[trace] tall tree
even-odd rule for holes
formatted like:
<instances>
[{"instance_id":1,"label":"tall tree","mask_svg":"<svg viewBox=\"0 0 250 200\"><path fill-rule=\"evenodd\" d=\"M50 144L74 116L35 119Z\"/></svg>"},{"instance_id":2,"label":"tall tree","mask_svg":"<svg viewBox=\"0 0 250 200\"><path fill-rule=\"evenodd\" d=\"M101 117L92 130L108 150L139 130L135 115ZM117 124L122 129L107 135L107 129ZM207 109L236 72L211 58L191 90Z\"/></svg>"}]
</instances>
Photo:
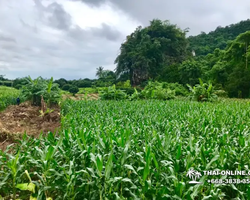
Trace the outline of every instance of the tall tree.
<instances>
[{"instance_id":1,"label":"tall tree","mask_svg":"<svg viewBox=\"0 0 250 200\"><path fill-rule=\"evenodd\" d=\"M250 40L250 31L246 31L246 32L241 34L236 38L236 42L239 42L241 48L244 48L245 52L244 56L245 58L245 66L247 70L248 66L248 58L249 52L250 48L249 50Z\"/></svg>"},{"instance_id":2,"label":"tall tree","mask_svg":"<svg viewBox=\"0 0 250 200\"><path fill-rule=\"evenodd\" d=\"M104 68L101 66L100 66L95 70L97 70L96 75L98 78L102 78L103 76Z\"/></svg>"},{"instance_id":3,"label":"tall tree","mask_svg":"<svg viewBox=\"0 0 250 200\"><path fill-rule=\"evenodd\" d=\"M0 75L0 81L2 81L7 80L3 77L6 75Z\"/></svg>"},{"instance_id":4,"label":"tall tree","mask_svg":"<svg viewBox=\"0 0 250 200\"><path fill-rule=\"evenodd\" d=\"M200 65L200 62L198 62L194 60L186 60L188 61L184 61L179 67L180 79L180 83L185 84L189 83L192 87L193 86L198 83L199 83L199 78L201 77L202 73L202 69Z\"/></svg>"},{"instance_id":5,"label":"tall tree","mask_svg":"<svg viewBox=\"0 0 250 200\"><path fill-rule=\"evenodd\" d=\"M141 82L150 78L154 80L158 78L162 75L162 70L167 66L173 65L177 63L184 61L187 56L187 41L185 36L187 32L180 29L175 25L170 24L169 21L163 21L156 19L150 22L150 26L143 28L140 25L131 35L127 36L127 40L121 45L120 52L118 56L115 61L116 66L116 72L117 76L122 74L128 72L130 76L130 80L132 85L137 85L141 83Z\"/></svg>"},{"instance_id":6,"label":"tall tree","mask_svg":"<svg viewBox=\"0 0 250 200\"><path fill-rule=\"evenodd\" d=\"M250 31L240 34L236 39L229 43L229 44L225 51L221 56L220 60L216 63L211 71L217 79L221 79L220 81L224 80L226 76L225 88L228 92L230 97L241 97L245 98L250 96L250 84L249 86L250 79L250 70L248 67L250 48L249 49L250 43Z\"/></svg>"}]
</instances>

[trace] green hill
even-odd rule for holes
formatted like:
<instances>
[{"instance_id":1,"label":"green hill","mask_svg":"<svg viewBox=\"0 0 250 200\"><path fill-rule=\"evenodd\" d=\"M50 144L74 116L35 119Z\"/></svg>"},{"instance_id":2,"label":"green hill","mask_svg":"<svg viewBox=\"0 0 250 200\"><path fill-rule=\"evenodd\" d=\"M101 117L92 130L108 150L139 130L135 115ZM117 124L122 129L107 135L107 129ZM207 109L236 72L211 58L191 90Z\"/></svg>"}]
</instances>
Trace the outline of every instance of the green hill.
<instances>
[{"instance_id":1,"label":"green hill","mask_svg":"<svg viewBox=\"0 0 250 200\"><path fill-rule=\"evenodd\" d=\"M217 27L215 31L212 31L207 34L203 32L200 34L196 36L190 36L188 39L190 44L189 49L190 51L194 50L197 56L203 55L207 55L208 53L212 53L216 48L225 49L229 41L234 40L238 35L247 31L250 30L250 19L241 22L224 27Z\"/></svg>"}]
</instances>

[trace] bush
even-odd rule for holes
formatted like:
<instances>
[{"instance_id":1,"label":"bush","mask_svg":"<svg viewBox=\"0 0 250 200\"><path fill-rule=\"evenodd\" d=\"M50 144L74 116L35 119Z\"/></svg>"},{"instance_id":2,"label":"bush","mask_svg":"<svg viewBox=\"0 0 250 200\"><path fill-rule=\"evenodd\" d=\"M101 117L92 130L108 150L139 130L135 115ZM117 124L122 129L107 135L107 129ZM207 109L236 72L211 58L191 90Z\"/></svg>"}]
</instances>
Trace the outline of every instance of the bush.
<instances>
[{"instance_id":1,"label":"bush","mask_svg":"<svg viewBox=\"0 0 250 200\"><path fill-rule=\"evenodd\" d=\"M228 98L228 93L224 90L217 90L213 93L219 97Z\"/></svg>"},{"instance_id":2,"label":"bush","mask_svg":"<svg viewBox=\"0 0 250 200\"><path fill-rule=\"evenodd\" d=\"M134 87L134 89L135 89L139 92L141 92L143 90L139 87Z\"/></svg>"},{"instance_id":3,"label":"bush","mask_svg":"<svg viewBox=\"0 0 250 200\"><path fill-rule=\"evenodd\" d=\"M99 93L97 92L101 89L98 87L92 87L90 88L79 88L79 90L78 94L92 94Z\"/></svg>"},{"instance_id":4,"label":"bush","mask_svg":"<svg viewBox=\"0 0 250 200\"><path fill-rule=\"evenodd\" d=\"M21 87L27 84L28 84L27 79L27 77L23 77L25 78L18 78L14 80L13 81L13 87L17 89L23 88Z\"/></svg>"},{"instance_id":5,"label":"bush","mask_svg":"<svg viewBox=\"0 0 250 200\"><path fill-rule=\"evenodd\" d=\"M92 82L89 80L90 81L86 80L80 80L77 82L77 86L80 88L90 88L92 86Z\"/></svg>"},{"instance_id":6,"label":"bush","mask_svg":"<svg viewBox=\"0 0 250 200\"><path fill-rule=\"evenodd\" d=\"M13 87L16 89L21 89L22 87L22 85L20 84L18 84Z\"/></svg>"},{"instance_id":7,"label":"bush","mask_svg":"<svg viewBox=\"0 0 250 200\"><path fill-rule=\"evenodd\" d=\"M114 85L110 87L107 87L101 90L100 92L100 96L101 100L122 100L127 98L127 94L123 91L115 88L117 87Z\"/></svg>"},{"instance_id":8,"label":"bush","mask_svg":"<svg viewBox=\"0 0 250 200\"><path fill-rule=\"evenodd\" d=\"M59 89L60 87L62 90L62 88L65 84L69 84L69 83L66 79L62 78L59 79L54 81L54 83L56 83L59 85Z\"/></svg>"},{"instance_id":9,"label":"bush","mask_svg":"<svg viewBox=\"0 0 250 200\"><path fill-rule=\"evenodd\" d=\"M168 88L175 91L175 95L178 96L187 96L189 95L189 91L181 84L177 83L170 83L164 82L163 84L163 88Z\"/></svg>"},{"instance_id":10,"label":"bush","mask_svg":"<svg viewBox=\"0 0 250 200\"><path fill-rule=\"evenodd\" d=\"M11 87L13 83L12 81L0 81L0 85L5 86Z\"/></svg>"},{"instance_id":11,"label":"bush","mask_svg":"<svg viewBox=\"0 0 250 200\"><path fill-rule=\"evenodd\" d=\"M76 86L72 85L69 89L69 92L73 94L74 97L76 93L77 94L79 92L79 88Z\"/></svg>"},{"instance_id":12,"label":"bush","mask_svg":"<svg viewBox=\"0 0 250 200\"><path fill-rule=\"evenodd\" d=\"M198 84L193 87L191 87L188 83L187 85L189 88L191 92L190 98L196 101L202 102L207 101L211 102L217 99L217 95L215 93L213 85L212 85L210 81L207 85L207 83L203 83L201 79L199 77L199 80L200 84Z\"/></svg>"},{"instance_id":13,"label":"bush","mask_svg":"<svg viewBox=\"0 0 250 200\"><path fill-rule=\"evenodd\" d=\"M131 87L129 88L117 87L117 89L119 89L123 91L128 95L132 95L134 92L134 88Z\"/></svg>"},{"instance_id":14,"label":"bush","mask_svg":"<svg viewBox=\"0 0 250 200\"><path fill-rule=\"evenodd\" d=\"M142 92L142 93L146 98L150 99L154 99L167 100L175 98L175 91L170 89L171 88L166 88L162 87L165 85L162 83L156 82L152 82L150 80L147 86L146 86Z\"/></svg>"},{"instance_id":15,"label":"bush","mask_svg":"<svg viewBox=\"0 0 250 200\"><path fill-rule=\"evenodd\" d=\"M128 80L123 82L119 82L115 85L118 87L125 88L131 88L131 85L130 80Z\"/></svg>"},{"instance_id":16,"label":"bush","mask_svg":"<svg viewBox=\"0 0 250 200\"><path fill-rule=\"evenodd\" d=\"M153 91L153 95L152 97L153 99L166 100L174 99L175 97L175 91L168 88L168 89L157 90Z\"/></svg>"},{"instance_id":17,"label":"bush","mask_svg":"<svg viewBox=\"0 0 250 200\"><path fill-rule=\"evenodd\" d=\"M62 90L69 91L69 89L73 86L69 84L65 84L64 86L63 84Z\"/></svg>"},{"instance_id":18,"label":"bush","mask_svg":"<svg viewBox=\"0 0 250 200\"><path fill-rule=\"evenodd\" d=\"M136 88L135 91L130 98L131 100L136 99L154 99L165 100L174 99L175 97L175 91L170 89L171 88L163 88L163 83L155 82L153 82L149 81L148 84L140 94Z\"/></svg>"},{"instance_id":19,"label":"bush","mask_svg":"<svg viewBox=\"0 0 250 200\"><path fill-rule=\"evenodd\" d=\"M143 99L144 98L143 94L139 92L135 87L134 89L134 93L128 98L131 100L136 100Z\"/></svg>"}]
</instances>

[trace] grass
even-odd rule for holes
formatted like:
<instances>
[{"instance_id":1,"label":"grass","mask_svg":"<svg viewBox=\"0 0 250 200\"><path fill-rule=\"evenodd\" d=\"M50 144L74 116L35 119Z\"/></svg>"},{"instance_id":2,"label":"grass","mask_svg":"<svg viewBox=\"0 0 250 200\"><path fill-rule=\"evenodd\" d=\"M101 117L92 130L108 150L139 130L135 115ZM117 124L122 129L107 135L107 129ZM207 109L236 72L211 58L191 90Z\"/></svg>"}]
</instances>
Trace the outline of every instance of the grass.
<instances>
[{"instance_id":1,"label":"grass","mask_svg":"<svg viewBox=\"0 0 250 200\"><path fill-rule=\"evenodd\" d=\"M21 93L20 91L14 88L4 86L0 86L0 111L4 109L8 106L11 105L16 104L16 98L19 97L20 97Z\"/></svg>"},{"instance_id":2,"label":"grass","mask_svg":"<svg viewBox=\"0 0 250 200\"><path fill-rule=\"evenodd\" d=\"M7 197L26 199L31 195L41 199L47 198L80 200L89 199L191 199L199 200L206 199L248 199L250 192L248 184L229 185L222 185L210 184L205 180L215 178L222 178L219 176L203 176L200 180L203 184L193 185L189 184L190 179L185 175L191 167L198 171L219 169L224 170L248 170L250 162L248 156L250 149L249 145L250 139L249 133L250 113L250 107L248 102L226 101L217 104L182 101L158 101L154 100L148 101L76 101L66 100L62 106L62 131L58 137L51 133L45 138L34 139L24 138L16 148L13 156L5 152L0 153L0 195ZM32 183L30 188L21 184ZM248 178L246 177L230 177L234 178Z\"/></svg>"},{"instance_id":3,"label":"grass","mask_svg":"<svg viewBox=\"0 0 250 200\"><path fill-rule=\"evenodd\" d=\"M97 87L95 88L79 88L79 90L78 94L83 94L88 93L89 94L98 93L98 91L103 89L105 87Z\"/></svg>"}]
</instances>

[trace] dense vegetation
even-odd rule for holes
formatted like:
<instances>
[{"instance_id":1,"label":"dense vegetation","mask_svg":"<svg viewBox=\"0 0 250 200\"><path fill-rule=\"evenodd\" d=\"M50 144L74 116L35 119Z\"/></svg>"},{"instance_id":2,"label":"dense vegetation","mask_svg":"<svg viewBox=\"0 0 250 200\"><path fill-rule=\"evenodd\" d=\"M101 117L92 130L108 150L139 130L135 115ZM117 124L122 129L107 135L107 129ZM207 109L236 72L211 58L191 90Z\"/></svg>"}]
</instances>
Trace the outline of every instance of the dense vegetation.
<instances>
[{"instance_id":1,"label":"dense vegetation","mask_svg":"<svg viewBox=\"0 0 250 200\"><path fill-rule=\"evenodd\" d=\"M118 89L126 90L127 94L132 95L133 89L121 86L128 80L130 80L131 85L136 87L137 90L146 86L148 81L155 81L181 84L187 88L187 84L193 86L199 83L199 78L206 82L210 81L218 89L227 93L229 97L248 98L250 94L250 73L249 69L250 43L250 32L248 32L250 25L250 20L242 21L239 23L224 27L219 27L215 30L207 34L204 32L196 36L185 37L188 30L182 30L168 21L152 20L149 27L139 27L131 34L127 38L125 42L121 44L120 53L115 60L117 66L115 71L106 70L101 66L97 68L96 75L98 79L91 80L87 78L76 80L67 80L63 78L54 81L62 90L69 91L74 94L78 91L76 88L93 88L108 87L115 84ZM12 86L18 89L22 87L25 83L25 78L19 78L11 81L0 75L0 83L8 86ZM194 49L195 55L191 55Z\"/></svg>"},{"instance_id":2,"label":"dense vegetation","mask_svg":"<svg viewBox=\"0 0 250 200\"><path fill-rule=\"evenodd\" d=\"M220 28L214 32L207 34L203 33L197 36L185 38L186 30L182 30L168 22L163 22L159 20L153 20L149 27L142 28L140 27L133 32L121 46L120 53L114 62L117 63L116 72L118 76L121 74L128 74L132 83L136 84L140 84L144 81L150 79L156 81L162 81L172 83L179 83L184 85L188 84L193 86L199 82L199 77L206 82L210 81L215 85L217 89L221 89L226 91L230 97L248 98L250 94L250 73L249 69L250 43L250 31L249 33L250 20L238 24L230 26L230 34L226 34L229 28ZM197 55L191 55L191 50L198 50ZM206 51L199 52L198 47L209 49Z\"/></svg>"},{"instance_id":3,"label":"dense vegetation","mask_svg":"<svg viewBox=\"0 0 250 200\"><path fill-rule=\"evenodd\" d=\"M59 101L61 96L60 95L60 90L57 83L53 83L53 78L52 78L49 80L44 79L41 77L39 77L33 80L31 77L29 77L25 79L26 81L25 85L23 86L21 90L24 97L26 97L26 99L31 101L31 104L36 105L41 105L41 98L42 96L48 105L49 106L53 104L58 104Z\"/></svg>"},{"instance_id":4,"label":"dense vegetation","mask_svg":"<svg viewBox=\"0 0 250 200\"><path fill-rule=\"evenodd\" d=\"M192 36L188 37L189 45L189 51L190 51L194 50L197 56L206 55L210 53L213 53L216 48L223 49L225 49L230 41L232 41L239 35L249 30L250 30L250 20L248 19L249 20L242 21L236 24L232 24L228 26L224 27L219 26L215 29L217 30L212 31L207 34L204 32L196 36Z\"/></svg>"},{"instance_id":5,"label":"dense vegetation","mask_svg":"<svg viewBox=\"0 0 250 200\"><path fill-rule=\"evenodd\" d=\"M16 100L19 96L21 101L25 100L21 97L21 92L19 90L5 86L0 86L0 111L1 111L7 107L7 106L12 105L17 103Z\"/></svg>"},{"instance_id":6,"label":"dense vegetation","mask_svg":"<svg viewBox=\"0 0 250 200\"><path fill-rule=\"evenodd\" d=\"M203 184L192 185L187 182L191 180L185 175L192 166L197 171L220 169L236 170L243 169L250 164L247 154L250 150L249 139L250 108L249 103L228 101L216 104L179 101L139 101L134 102L126 101L67 101L63 104L61 114L63 115L62 130L58 138L51 133L47 137L38 139L24 138L11 154L0 151L0 163L1 167L0 176L0 195L7 197L11 195L23 199L28 199L29 195L42 199L48 198L59 199L144 199L248 199L249 184L227 185L219 185L207 183L207 179L220 178L219 176L203 176L201 180ZM30 183L30 188L27 187L26 183ZM233 176L232 178L245 178Z\"/></svg>"},{"instance_id":7,"label":"dense vegetation","mask_svg":"<svg viewBox=\"0 0 250 200\"><path fill-rule=\"evenodd\" d=\"M150 26L144 28L138 27L127 39L121 46L120 53L114 62L117 64L116 72L117 76L125 73L129 73L130 79L132 85L137 85L146 80L150 78L154 80L159 79L162 75L165 68L172 65L179 64L186 59L188 54L186 48L188 43L185 35L185 31L180 30L176 25L171 25L168 21L164 22L158 20L154 20L150 22Z\"/></svg>"},{"instance_id":8,"label":"dense vegetation","mask_svg":"<svg viewBox=\"0 0 250 200\"><path fill-rule=\"evenodd\" d=\"M41 77L39 77L35 79L34 80L29 77L25 77L27 78L23 78L23 84L21 88L19 90L11 87L4 86L0 86L0 111L1 111L10 105L16 105L17 103L17 98L19 98L21 103L27 100L29 100L33 106L34 105L41 106L41 97L42 95L48 107L52 105L58 104L60 99L61 99L61 92L58 86L58 84L54 83L53 82L53 77L49 80L44 79Z\"/></svg>"}]
</instances>

